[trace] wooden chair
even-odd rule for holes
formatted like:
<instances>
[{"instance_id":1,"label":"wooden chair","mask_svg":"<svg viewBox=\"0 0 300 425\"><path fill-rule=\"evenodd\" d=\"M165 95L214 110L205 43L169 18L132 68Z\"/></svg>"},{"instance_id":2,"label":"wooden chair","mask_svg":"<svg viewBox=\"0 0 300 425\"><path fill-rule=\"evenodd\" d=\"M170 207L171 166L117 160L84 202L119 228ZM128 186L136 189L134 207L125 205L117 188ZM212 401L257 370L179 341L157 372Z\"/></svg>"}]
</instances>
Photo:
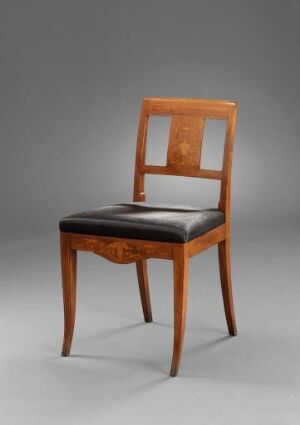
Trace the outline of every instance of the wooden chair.
<instances>
[{"instance_id":1,"label":"wooden chair","mask_svg":"<svg viewBox=\"0 0 300 425\"><path fill-rule=\"evenodd\" d=\"M78 250L90 251L116 263L136 263L137 274L144 318L146 322L151 322L152 318L146 260L150 258L168 259L173 261L174 278L174 337L173 354L170 375L177 376L181 358L185 328L189 258L218 243L220 276L227 326L230 335L236 335L236 330L230 272L230 195L232 156L237 110L237 101L193 99L161 98L145 98L142 103L137 140L133 203L115 205L66 217L60 221L61 239L61 257L64 309L64 336L62 355L69 356L74 328L76 300L76 254ZM164 206L147 204L144 187L146 174L156 174L182 176L220 180L220 196L218 209L202 210L198 208ZM201 169L201 148L205 119L221 119L227 121L222 170ZM150 116L170 116L171 120L166 167L145 164L148 120Z\"/></svg>"}]
</instances>

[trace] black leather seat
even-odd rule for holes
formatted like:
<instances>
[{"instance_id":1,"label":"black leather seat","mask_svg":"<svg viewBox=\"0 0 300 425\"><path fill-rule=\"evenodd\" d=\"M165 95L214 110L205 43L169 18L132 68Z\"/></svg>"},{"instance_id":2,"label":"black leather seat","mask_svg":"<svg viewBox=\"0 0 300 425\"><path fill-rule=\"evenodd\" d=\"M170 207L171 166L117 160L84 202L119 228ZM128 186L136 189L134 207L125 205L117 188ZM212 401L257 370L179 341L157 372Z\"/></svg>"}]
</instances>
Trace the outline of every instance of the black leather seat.
<instances>
[{"instance_id":1,"label":"black leather seat","mask_svg":"<svg viewBox=\"0 0 300 425\"><path fill-rule=\"evenodd\" d=\"M224 223L224 214L220 211L216 209L203 209L187 206L182 206L155 204L150 204L142 202L134 202L113 205L79 213L64 218L59 222L60 231L67 232L92 235L107 236L136 239L184 243L193 239Z\"/></svg>"}]
</instances>

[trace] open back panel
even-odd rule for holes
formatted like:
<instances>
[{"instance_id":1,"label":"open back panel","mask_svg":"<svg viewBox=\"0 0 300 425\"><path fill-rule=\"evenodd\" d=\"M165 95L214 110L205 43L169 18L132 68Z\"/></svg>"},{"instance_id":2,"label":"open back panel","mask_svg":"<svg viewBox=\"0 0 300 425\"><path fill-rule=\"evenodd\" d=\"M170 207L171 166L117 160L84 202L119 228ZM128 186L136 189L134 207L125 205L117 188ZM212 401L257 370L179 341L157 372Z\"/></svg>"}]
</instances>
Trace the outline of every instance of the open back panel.
<instances>
[{"instance_id":1,"label":"open back panel","mask_svg":"<svg viewBox=\"0 0 300 425\"><path fill-rule=\"evenodd\" d=\"M219 208L225 212L229 209L231 165L237 107L237 102L224 100L192 99L164 98L145 98L142 103L137 141L135 172L134 201L145 201L144 182L144 174L157 174L181 176L221 180L221 187ZM222 170L209 170L201 168L201 156L204 127L206 119L221 119L227 121L222 167ZM145 163L148 125L149 117L154 116L171 116L166 164L164 167Z\"/></svg>"}]
</instances>

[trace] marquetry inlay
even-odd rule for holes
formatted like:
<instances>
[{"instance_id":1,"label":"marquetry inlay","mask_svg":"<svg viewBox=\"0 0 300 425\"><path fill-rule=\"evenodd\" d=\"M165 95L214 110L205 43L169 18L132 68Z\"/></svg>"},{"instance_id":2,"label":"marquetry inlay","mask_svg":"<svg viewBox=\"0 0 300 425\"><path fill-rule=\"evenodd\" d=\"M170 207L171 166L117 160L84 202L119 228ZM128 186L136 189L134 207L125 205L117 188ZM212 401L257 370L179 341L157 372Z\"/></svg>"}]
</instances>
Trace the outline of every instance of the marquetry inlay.
<instances>
[{"instance_id":1,"label":"marquetry inlay","mask_svg":"<svg viewBox=\"0 0 300 425\"><path fill-rule=\"evenodd\" d=\"M201 148L203 135L203 129L204 119L201 117L182 115L173 115L171 121L171 125L170 129L167 159L167 165L179 168L183 168L200 169Z\"/></svg>"},{"instance_id":2,"label":"marquetry inlay","mask_svg":"<svg viewBox=\"0 0 300 425\"><path fill-rule=\"evenodd\" d=\"M122 239L92 236L73 234L71 238L71 244L74 249L91 251L98 255L102 256L111 261L118 263L129 263L138 261L153 257L168 258L172 255L172 250L168 243L162 246L158 243L150 241Z\"/></svg>"}]
</instances>

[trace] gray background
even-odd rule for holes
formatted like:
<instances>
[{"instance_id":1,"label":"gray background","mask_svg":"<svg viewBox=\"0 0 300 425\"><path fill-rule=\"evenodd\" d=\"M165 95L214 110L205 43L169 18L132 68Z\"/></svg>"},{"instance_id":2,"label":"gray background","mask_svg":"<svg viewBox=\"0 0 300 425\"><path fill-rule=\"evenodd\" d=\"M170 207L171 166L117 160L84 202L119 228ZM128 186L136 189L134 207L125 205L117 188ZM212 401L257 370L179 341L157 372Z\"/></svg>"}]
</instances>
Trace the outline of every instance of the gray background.
<instances>
[{"instance_id":1,"label":"gray background","mask_svg":"<svg viewBox=\"0 0 300 425\"><path fill-rule=\"evenodd\" d=\"M135 1L1 1L1 166L1 223L5 223L1 232L2 237L17 238L56 231L58 219L67 213L108 203L131 199L136 131L140 103L143 96L160 96L238 99L240 104L234 167L233 191L234 215L255 221L274 220L296 223L299 212L300 148L298 135L300 130L298 99L300 90L299 31L299 2L253 1L232 2L200 1ZM155 197L164 199L166 186L155 184Z\"/></svg>"},{"instance_id":2,"label":"gray background","mask_svg":"<svg viewBox=\"0 0 300 425\"><path fill-rule=\"evenodd\" d=\"M299 81L300 70L299 49L299 1L76 1L2 1L0 5L0 92L1 276L1 405L0 414L6 424L178 423L195 424L300 424L299 401L299 206L300 158ZM68 359L59 358L62 323L57 227L59 218L72 212L131 199L136 133L140 103L143 96L195 97L236 99L240 102L234 159L232 204L233 268L239 335L236 339L227 339L218 282L216 251L212 249L192 262L188 328L181 377L174 380L167 379L172 337L172 309L171 264L158 261L149 263L155 324L148 326L142 324L134 270L132 266L122 268L86 254L80 256L78 323L74 344L74 356ZM219 183L164 177L147 180L148 200L211 205L215 202ZM158 120L149 155L156 159L163 153L165 125ZM214 144L223 131L216 125L207 135L205 159L214 165L217 148Z\"/></svg>"}]
</instances>

